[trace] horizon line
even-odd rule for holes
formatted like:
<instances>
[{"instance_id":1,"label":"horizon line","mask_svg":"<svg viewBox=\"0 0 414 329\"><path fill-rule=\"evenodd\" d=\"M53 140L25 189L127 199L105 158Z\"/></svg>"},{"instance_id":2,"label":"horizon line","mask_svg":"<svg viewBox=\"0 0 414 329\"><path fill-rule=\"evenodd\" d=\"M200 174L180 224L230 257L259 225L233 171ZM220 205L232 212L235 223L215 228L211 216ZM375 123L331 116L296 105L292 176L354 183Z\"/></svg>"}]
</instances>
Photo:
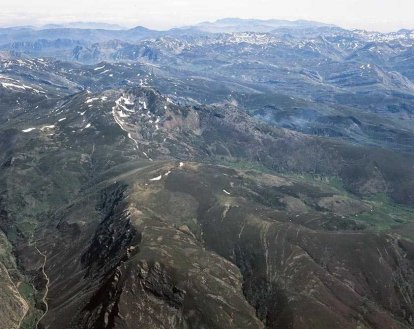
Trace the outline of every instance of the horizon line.
<instances>
[{"instance_id":1,"label":"horizon line","mask_svg":"<svg viewBox=\"0 0 414 329\"><path fill-rule=\"evenodd\" d=\"M81 29L87 30L92 29L112 30L109 27L112 26L114 31L123 31L141 27L154 31L165 32L175 29L195 27L202 24L213 24L225 20L236 20L247 21L251 20L255 21L264 22L277 21L294 23L297 22L305 22L318 24L339 28L350 31L362 31L374 33L381 33L383 34L394 33L405 30L410 31L414 31L414 27L403 27L396 29L391 29L384 31L354 27L346 27L342 24L338 24L316 20L300 18L291 19L281 18L267 18L265 19L252 17L248 18L236 17L222 17L210 20L205 20L192 24L174 25L164 28L157 28L149 27L143 24L132 24L122 25L116 22L104 21L76 20L43 22L28 24L0 24L0 29L15 28L47 29L54 29L47 26L54 26L52 25L61 26L56 28ZM101 28L88 28L64 26L73 24L71 25L80 24L98 24L107 25L109 29Z\"/></svg>"}]
</instances>

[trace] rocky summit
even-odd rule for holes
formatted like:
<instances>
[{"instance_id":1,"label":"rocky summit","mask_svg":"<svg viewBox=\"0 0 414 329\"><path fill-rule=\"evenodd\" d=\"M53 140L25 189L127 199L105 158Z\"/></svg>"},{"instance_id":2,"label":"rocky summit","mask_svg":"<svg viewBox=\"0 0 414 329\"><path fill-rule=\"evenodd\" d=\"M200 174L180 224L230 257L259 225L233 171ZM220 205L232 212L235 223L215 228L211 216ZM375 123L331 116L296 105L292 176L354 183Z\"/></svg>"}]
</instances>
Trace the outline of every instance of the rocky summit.
<instances>
[{"instance_id":1,"label":"rocky summit","mask_svg":"<svg viewBox=\"0 0 414 329\"><path fill-rule=\"evenodd\" d=\"M0 28L0 329L173 329L260 329L406 329L414 327L414 32L374 33L303 21L292 22L229 19L161 32L139 27L127 30L111 26L94 29L93 24L67 27L21 28Z\"/></svg>"}]
</instances>

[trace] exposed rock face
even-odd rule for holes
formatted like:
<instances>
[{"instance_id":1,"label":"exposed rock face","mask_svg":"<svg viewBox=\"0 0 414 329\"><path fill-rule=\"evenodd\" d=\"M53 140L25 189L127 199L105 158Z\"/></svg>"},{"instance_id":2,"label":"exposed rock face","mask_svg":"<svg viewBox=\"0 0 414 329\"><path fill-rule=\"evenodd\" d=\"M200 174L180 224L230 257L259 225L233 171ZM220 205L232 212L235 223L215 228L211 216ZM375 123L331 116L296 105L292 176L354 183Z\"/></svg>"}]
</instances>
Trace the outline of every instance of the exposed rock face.
<instances>
[{"instance_id":1,"label":"exposed rock face","mask_svg":"<svg viewBox=\"0 0 414 329\"><path fill-rule=\"evenodd\" d=\"M20 327L20 324L26 313L28 309L27 303L18 291L14 283L11 279L7 270L2 263L0 266L0 288L2 292L2 301L0 309L0 315L2 319L2 324L3 328L9 328L11 329Z\"/></svg>"},{"instance_id":2,"label":"exposed rock face","mask_svg":"<svg viewBox=\"0 0 414 329\"><path fill-rule=\"evenodd\" d=\"M75 286L68 286L66 277L60 276L61 268L50 269L51 284L49 312L41 322L46 326L67 328L69 322L71 326L78 328L134 328L138 326L158 328L259 328L264 326L255 316L254 310L245 299L242 292L242 276L235 265L204 249L201 243L194 236L173 226L165 220L154 216L153 211L148 209L138 210L135 203L129 205L122 197L135 198L134 190L126 190L124 185L115 184L99 193L105 197L99 201L98 209L107 215L96 228L94 237L86 240L72 235L76 239L66 263L78 263L80 282ZM54 297L63 285L67 286L66 295L71 295L70 301ZM81 256L78 250L86 247L81 263L77 260ZM89 246L82 246L81 242L89 240ZM48 249L47 237L42 247ZM50 250L50 257L54 257L55 250ZM57 237L68 234L62 231Z\"/></svg>"},{"instance_id":3,"label":"exposed rock face","mask_svg":"<svg viewBox=\"0 0 414 329\"><path fill-rule=\"evenodd\" d=\"M102 196L97 208L102 214L102 220L98 227L90 245L86 252L82 256L81 261L83 265L87 270L86 276L93 276L102 271L106 272L115 266L127 256L127 250L131 244L137 243L141 238L131 224L128 215L125 211L121 211L119 205L123 201L126 185L116 184L109 187L102 192Z\"/></svg>"},{"instance_id":4,"label":"exposed rock face","mask_svg":"<svg viewBox=\"0 0 414 329\"><path fill-rule=\"evenodd\" d=\"M19 329L22 321L28 310L28 304L24 298L20 293L18 289L19 281L18 273L14 258L11 254L11 247L4 234L0 231L0 285L1 297L0 308L1 328Z\"/></svg>"}]
</instances>

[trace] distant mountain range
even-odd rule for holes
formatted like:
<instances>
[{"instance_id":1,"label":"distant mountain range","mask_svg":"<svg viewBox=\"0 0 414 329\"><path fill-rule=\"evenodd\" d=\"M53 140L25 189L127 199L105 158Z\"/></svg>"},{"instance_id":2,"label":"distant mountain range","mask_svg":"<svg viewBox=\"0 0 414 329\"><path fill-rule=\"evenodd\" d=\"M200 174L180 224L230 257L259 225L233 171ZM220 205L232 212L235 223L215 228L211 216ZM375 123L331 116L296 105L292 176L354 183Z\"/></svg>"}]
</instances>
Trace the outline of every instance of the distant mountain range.
<instances>
[{"instance_id":1,"label":"distant mountain range","mask_svg":"<svg viewBox=\"0 0 414 329\"><path fill-rule=\"evenodd\" d=\"M194 25L179 27L179 29L197 29L201 31L215 33L248 32L270 32L276 29L299 29L325 27L339 27L337 25L305 20L291 20L269 19L265 20L261 19L224 18L223 18L212 22L207 21ZM97 22L67 22L69 23L57 24L48 24L40 26L20 26L8 27L12 29L19 29L26 28L38 30L59 29L65 28L95 30L127 30L131 29L121 25ZM414 30L402 29L397 32L406 33L411 32Z\"/></svg>"},{"instance_id":2,"label":"distant mountain range","mask_svg":"<svg viewBox=\"0 0 414 329\"><path fill-rule=\"evenodd\" d=\"M79 41L100 42L116 39L124 41L135 42L147 38L156 38L162 36L172 36L179 35L233 33L242 32L285 34L293 33L295 35L327 34L335 32L344 34L348 31L333 25L303 20L292 21L282 20L268 20L227 18L218 20L214 22L205 22L192 26L181 27L163 31L153 30L140 26L132 28L127 28L112 24L85 22L78 22L63 24L51 24L38 27L25 26L19 27L0 28L0 45L14 42L25 41L32 41L40 39L45 39L49 40L61 38L70 39L75 39ZM414 36L413 30L403 29L397 32L386 33L359 31L357 30L353 31L361 37L364 33L367 38L380 39L386 40L402 38L406 36Z\"/></svg>"},{"instance_id":3,"label":"distant mountain range","mask_svg":"<svg viewBox=\"0 0 414 329\"><path fill-rule=\"evenodd\" d=\"M204 84L214 89L209 81L218 81L226 86L226 98L232 98L239 103L243 102L250 112L257 117L291 129L312 134L344 137L356 143L367 143L412 152L413 148L413 134L404 120L411 119L414 112L412 101L414 93L414 32L410 30L387 33L347 30L331 25L308 21L248 20L229 18L212 23L208 22L189 27L172 29L167 31L154 31L141 26L130 29L95 29L106 26L92 23L74 23L68 25L76 28L49 26L39 29L25 27L0 29L0 48L3 57L20 58L43 57L72 63L93 65L103 62L113 65L117 63L144 63L163 76L193 84L186 76L195 76L198 80L205 79ZM179 95L199 103L221 101L222 93L204 93L197 87L180 89ZM289 107L297 108L296 103L300 103L300 110L292 112L282 111L270 101L274 92L292 97ZM358 110L357 115L348 115L357 118L357 125L348 121L334 124L331 111L335 107L335 115L345 112L337 106L343 106ZM373 127L372 122L381 118L361 117L370 114L385 116L393 123L385 122L379 127ZM254 102L244 95L247 91L255 95ZM164 84L166 94L175 88ZM104 70L101 74L113 74Z\"/></svg>"},{"instance_id":4,"label":"distant mountain range","mask_svg":"<svg viewBox=\"0 0 414 329\"><path fill-rule=\"evenodd\" d=\"M126 29L125 27L115 24L102 23L92 22L69 22L71 23L61 24L48 24L40 27L37 29L49 29L64 28L85 29L93 29L114 30L122 30Z\"/></svg>"},{"instance_id":5,"label":"distant mountain range","mask_svg":"<svg viewBox=\"0 0 414 329\"><path fill-rule=\"evenodd\" d=\"M270 19L270 20L249 19L231 18L224 18L226 19L221 19L214 22L204 22L196 25L195 28L204 31L214 33L248 32L271 32L277 29L303 29L307 28L330 27L334 27L334 25L330 25L311 21L301 20L294 21Z\"/></svg>"}]
</instances>

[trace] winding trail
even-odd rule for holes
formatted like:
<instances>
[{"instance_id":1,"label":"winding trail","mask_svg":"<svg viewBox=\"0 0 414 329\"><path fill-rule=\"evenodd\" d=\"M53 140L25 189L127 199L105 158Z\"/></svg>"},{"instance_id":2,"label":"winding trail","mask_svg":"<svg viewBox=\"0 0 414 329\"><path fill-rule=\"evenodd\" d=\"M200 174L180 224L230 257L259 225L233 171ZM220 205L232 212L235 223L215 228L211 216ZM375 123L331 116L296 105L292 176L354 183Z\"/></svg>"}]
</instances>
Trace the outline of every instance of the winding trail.
<instances>
[{"instance_id":1,"label":"winding trail","mask_svg":"<svg viewBox=\"0 0 414 329\"><path fill-rule=\"evenodd\" d=\"M42 272L46 280L45 292L43 296L42 300L45 306L45 311L42 315L38 320L36 324L36 328L38 328L38 326L41 320L44 318L48 311L48 304L46 300L48 294L49 286L50 281L48 276L45 271L45 268L47 260L47 256L38 249L36 245L34 246L37 252L43 257Z\"/></svg>"}]
</instances>

